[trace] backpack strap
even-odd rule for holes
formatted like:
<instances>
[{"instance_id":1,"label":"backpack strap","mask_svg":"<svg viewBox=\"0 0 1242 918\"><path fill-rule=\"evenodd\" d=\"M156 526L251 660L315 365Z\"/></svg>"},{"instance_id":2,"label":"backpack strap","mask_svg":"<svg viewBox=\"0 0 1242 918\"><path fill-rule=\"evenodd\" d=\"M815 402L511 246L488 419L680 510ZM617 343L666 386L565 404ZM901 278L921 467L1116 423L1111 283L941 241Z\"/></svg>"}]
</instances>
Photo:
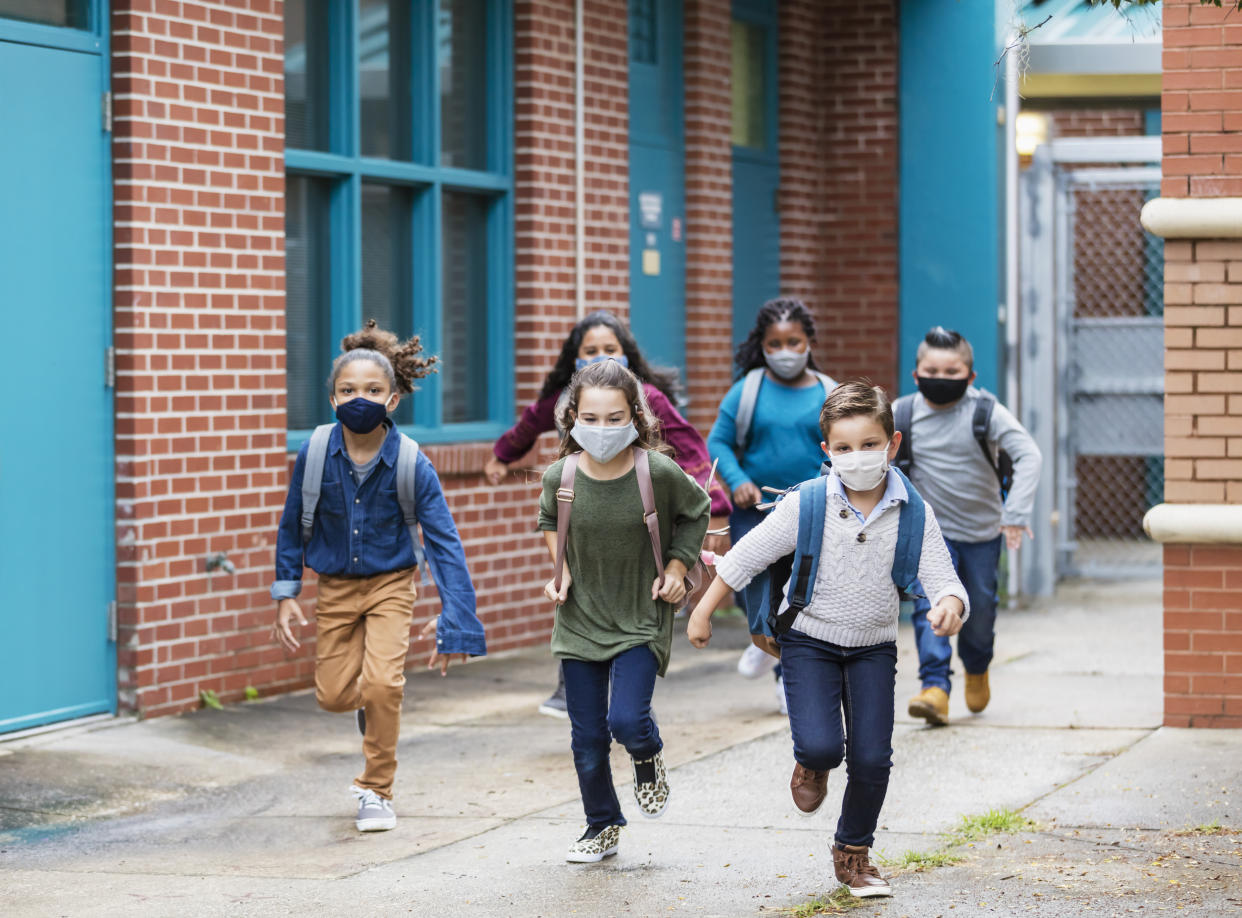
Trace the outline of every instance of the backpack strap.
<instances>
[{"instance_id":1,"label":"backpack strap","mask_svg":"<svg viewBox=\"0 0 1242 918\"><path fill-rule=\"evenodd\" d=\"M637 481L643 506L643 521L647 528L657 572L659 588L664 588L664 566L658 518L654 500L654 494L649 465L649 455L646 449L635 446L633 450Z\"/></svg>"},{"instance_id":2,"label":"backpack strap","mask_svg":"<svg viewBox=\"0 0 1242 918\"><path fill-rule=\"evenodd\" d=\"M996 476L999 483L1004 486L1004 478L996 460L993 455L988 442L988 431L992 414L997 400L991 393L981 392L977 400L972 419L972 434L979 445L989 465Z\"/></svg>"},{"instance_id":3,"label":"backpack strap","mask_svg":"<svg viewBox=\"0 0 1242 918\"><path fill-rule=\"evenodd\" d=\"M416 500L416 472L419 447L418 442L401 433L396 470L396 483L398 500L411 541L417 567L420 571L423 584L428 582L428 565L418 532L418 522Z\"/></svg>"},{"instance_id":4,"label":"backpack strap","mask_svg":"<svg viewBox=\"0 0 1242 918\"><path fill-rule=\"evenodd\" d=\"M813 594L823 536L827 495L827 478L821 476L801 484L798 488L799 511L798 518L798 534L789 581L788 606L780 615L769 617L769 624L775 634L784 634L789 630L800 613L809 603Z\"/></svg>"},{"instance_id":5,"label":"backpack strap","mask_svg":"<svg viewBox=\"0 0 1242 918\"><path fill-rule=\"evenodd\" d=\"M824 390L825 397L826 399L838 385L836 381L826 374L815 370L810 371L818 378Z\"/></svg>"},{"instance_id":6,"label":"backpack strap","mask_svg":"<svg viewBox=\"0 0 1242 918\"><path fill-rule=\"evenodd\" d=\"M302 493L301 531L303 544L308 544L312 536L314 519L320 495L329 439L335 423L316 426L310 438L303 472Z\"/></svg>"},{"instance_id":7,"label":"backpack strap","mask_svg":"<svg viewBox=\"0 0 1242 918\"><path fill-rule=\"evenodd\" d=\"M912 413L915 395L907 395L896 400L892 405L895 430L902 434L902 438L898 448L898 452L893 464L907 477L912 466L911 428L912 424Z\"/></svg>"},{"instance_id":8,"label":"backpack strap","mask_svg":"<svg viewBox=\"0 0 1242 918\"><path fill-rule=\"evenodd\" d=\"M575 494L573 488L580 453L572 453L567 456L563 465L560 486L556 494L557 506L557 550L554 583L555 590L559 593L562 582L562 573L565 561L569 526L572 506Z\"/></svg>"},{"instance_id":9,"label":"backpack strap","mask_svg":"<svg viewBox=\"0 0 1242 918\"><path fill-rule=\"evenodd\" d=\"M764 379L765 368L759 367L749 371L744 378L743 386L738 406L735 422L735 449L740 452L745 450L758 398L759 390Z\"/></svg>"},{"instance_id":10,"label":"backpack strap","mask_svg":"<svg viewBox=\"0 0 1242 918\"><path fill-rule=\"evenodd\" d=\"M898 533L892 568L892 579L903 599L914 593L919 571L926 515L926 507L921 495L905 475L899 469L893 469L907 490L907 501L902 505L899 516Z\"/></svg>"}]
</instances>

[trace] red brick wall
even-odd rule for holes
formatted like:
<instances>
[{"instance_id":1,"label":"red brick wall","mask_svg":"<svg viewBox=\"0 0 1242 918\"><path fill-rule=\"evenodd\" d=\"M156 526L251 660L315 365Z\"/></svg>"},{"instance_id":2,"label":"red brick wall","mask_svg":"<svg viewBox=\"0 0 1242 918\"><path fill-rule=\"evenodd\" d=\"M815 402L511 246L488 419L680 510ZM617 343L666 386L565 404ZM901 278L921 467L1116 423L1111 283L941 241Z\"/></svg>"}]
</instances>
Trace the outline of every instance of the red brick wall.
<instances>
[{"instance_id":1,"label":"red brick wall","mask_svg":"<svg viewBox=\"0 0 1242 918\"><path fill-rule=\"evenodd\" d=\"M896 387L898 351L898 121L897 88L898 36L895 3L870 0L789 0L780 4L780 119L782 284L786 293L804 299L816 315L819 332L817 355L826 371L839 378L865 376L892 389Z\"/></svg>"},{"instance_id":2,"label":"red brick wall","mask_svg":"<svg viewBox=\"0 0 1242 918\"><path fill-rule=\"evenodd\" d=\"M1196 0L1167 0L1163 5L1163 65L1162 124L1164 149L1162 195L1168 197L1242 196L1242 21L1230 7L1201 6Z\"/></svg>"},{"instance_id":3,"label":"red brick wall","mask_svg":"<svg viewBox=\"0 0 1242 918\"><path fill-rule=\"evenodd\" d=\"M687 382L690 399L689 419L705 436L714 421L719 403L732 382L732 186L731 7L729 0L686 0L684 46L685 113Z\"/></svg>"},{"instance_id":4,"label":"red brick wall","mask_svg":"<svg viewBox=\"0 0 1242 918\"><path fill-rule=\"evenodd\" d=\"M1145 109L1136 107L1109 109L1060 109L1047 112L1051 123L1051 137L1088 137L1143 136L1146 132ZM1151 107L1156 107L1154 100Z\"/></svg>"},{"instance_id":5,"label":"red brick wall","mask_svg":"<svg viewBox=\"0 0 1242 918\"><path fill-rule=\"evenodd\" d=\"M284 475L284 228L282 28L279 1L249 0L244 11L209 3L114 0L113 27L116 408L119 682L122 707L156 715L194 705L201 687L236 694L249 682L280 688L302 683L310 671L305 661L289 662L269 643L270 538ZM205 575L205 556L226 551L238 573Z\"/></svg>"},{"instance_id":6,"label":"red brick wall","mask_svg":"<svg viewBox=\"0 0 1242 918\"><path fill-rule=\"evenodd\" d=\"M1165 243L1165 403L1166 501L1180 504L1242 502L1242 240L1189 240L1177 239ZM1242 194L1242 26L1228 10L1201 6L1186 0L1164 4L1163 159L1163 196L1199 198ZM1165 545L1165 723L1174 726L1242 727L1242 545Z\"/></svg>"}]
</instances>

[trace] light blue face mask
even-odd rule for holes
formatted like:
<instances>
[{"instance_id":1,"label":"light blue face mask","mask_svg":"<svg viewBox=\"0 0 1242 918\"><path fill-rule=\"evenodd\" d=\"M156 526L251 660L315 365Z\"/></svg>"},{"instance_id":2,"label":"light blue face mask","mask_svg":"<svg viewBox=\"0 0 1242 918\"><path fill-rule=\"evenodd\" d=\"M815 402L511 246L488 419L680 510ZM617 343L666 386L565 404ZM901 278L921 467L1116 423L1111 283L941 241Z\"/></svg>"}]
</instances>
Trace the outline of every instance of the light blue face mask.
<instances>
[{"instance_id":1,"label":"light blue face mask","mask_svg":"<svg viewBox=\"0 0 1242 918\"><path fill-rule=\"evenodd\" d=\"M765 353L765 360L768 366L779 378L787 380L795 380L804 372L809 360L809 349L799 352L788 349L784 349Z\"/></svg>"},{"instance_id":2,"label":"light blue face mask","mask_svg":"<svg viewBox=\"0 0 1242 918\"><path fill-rule=\"evenodd\" d=\"M601 464L606 464L618 455L638 438L638 434L633 421L623 426L586 425L576 421L571 431L573 438L593 459Z\"/></svg>"},{"instance_id":3,"label":"light blue face mask","mask_svg":"<svg viewBox=\"0 0 1242 918\"><path fill-rule=\"evenodd\" d=\"M605 354L596 356L590 359L582 358L577 358L575 364L576 370L580 370L589 365L610 359L617 361L623 367L628 368L628 360L626 356L623 354L611 355Z\"/></svg>"}]
</instances>

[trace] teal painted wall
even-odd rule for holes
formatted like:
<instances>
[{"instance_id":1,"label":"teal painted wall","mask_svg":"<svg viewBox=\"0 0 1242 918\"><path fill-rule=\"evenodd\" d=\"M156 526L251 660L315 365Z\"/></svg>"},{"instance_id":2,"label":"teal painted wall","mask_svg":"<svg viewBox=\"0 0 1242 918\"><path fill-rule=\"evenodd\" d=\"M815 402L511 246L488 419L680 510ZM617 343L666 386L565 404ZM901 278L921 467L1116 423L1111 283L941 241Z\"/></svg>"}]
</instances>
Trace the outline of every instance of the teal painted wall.
<instances>
[{"instance_id":1,"label":"teal painted wall","mask_svg":"<svg viewBox=\"0 0 1242 918\"><path fill-rule=\"evenodd\" d=\"M997 391L1000 353L998 307L1003 295L1003 136L997 113L1004 105L1004 86L995 67L998 55L996 0L902 0L900 11L900 391L914 391L911 375L917 346L928 328L938 323L962 332L974 346L979 385Z\"/></svg>"}]
</instances>

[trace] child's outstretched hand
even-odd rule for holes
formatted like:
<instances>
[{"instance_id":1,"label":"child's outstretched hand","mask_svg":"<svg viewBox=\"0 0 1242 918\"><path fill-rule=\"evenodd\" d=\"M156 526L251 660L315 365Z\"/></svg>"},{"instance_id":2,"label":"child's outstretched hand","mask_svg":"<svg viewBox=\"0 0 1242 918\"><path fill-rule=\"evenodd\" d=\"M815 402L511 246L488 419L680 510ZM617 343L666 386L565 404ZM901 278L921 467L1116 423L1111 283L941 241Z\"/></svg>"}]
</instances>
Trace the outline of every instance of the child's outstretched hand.
<instances>
[{"instance_id":1,"label":"child's outstretched hand","mask_svg":"<svg viewBox=\"0 0 1242 918\"><path fill-rule=\"evenodd\" d=\"M296 599L288 598L279 601L277 611L276 621L273 628L273 636L291 653L295 653L301 646L292 630L292 622L295 618L301 626L309 624Z\"/></svg>"},{"instance_id":2,"label":"child's outstretched hand","mask_svg":"<svg viewBox=\"0 0 1242 918\"><path fill-rule=\"evenodd\" d=\"M544 596L558 605L565 603L569 589L572 583L572 578L567 565L563 571L560 590L556 590L555 579L549 580L544 589Z\"/></svg>"},{"instance_id":3,"label":"child's outstretched hand","mask_svg":"<svg viewBox=\"0 0 1242 918\"><path fill-rule=\"evenodd\" d=\"M687 635L692 645L700 650L707 647L712 635L711 615L710 610L700 613L700 608L705 608L702 602L689 617L687 624Z\"/></svg>"},{"instance_id":4,"label":"child's outstretched hand","mask_svg":"<svg viewBox=\"0 0 1242 918\"><path fill-rule=\"evenodd\" d=\"M438 616L429 620L420 631L419 639L431 638L433 642L433 648L428 660L427 669L433 669L439 663L442 676L446 676L450 663L455 662L465 662L466 654L462 653L440 654L434 645L436 629L438 622Z\"/></svg>"},{"instance_id":5,"label":"child's outstretched hand","mask_svg":"<svg viewBox=\"0 0 1242 918\"><path fill-rule=\"evenodd\" d=\"M1022 543L1022 537L1024 533L1029 538L1033 540L1034 536L1033 532L1029 526L1002 526L1001 531L1005 538L1007 548L1011 551L1019 549Z\"/></svg>"},{"instance_id":6,"label":"child's outstretched hand","mask_svg":"<svg viewBox=\"0 0 1242 918\"><path fill-rule=\"evenodd\" d=\"M938 636L950 636L958 633L963 625L961 617L964 607L960 599L950 596L943 599L927 613L927 621L932 627L934 634Z\"/></svg>"}]
</instances>

